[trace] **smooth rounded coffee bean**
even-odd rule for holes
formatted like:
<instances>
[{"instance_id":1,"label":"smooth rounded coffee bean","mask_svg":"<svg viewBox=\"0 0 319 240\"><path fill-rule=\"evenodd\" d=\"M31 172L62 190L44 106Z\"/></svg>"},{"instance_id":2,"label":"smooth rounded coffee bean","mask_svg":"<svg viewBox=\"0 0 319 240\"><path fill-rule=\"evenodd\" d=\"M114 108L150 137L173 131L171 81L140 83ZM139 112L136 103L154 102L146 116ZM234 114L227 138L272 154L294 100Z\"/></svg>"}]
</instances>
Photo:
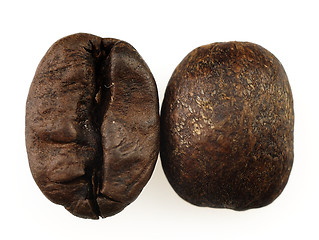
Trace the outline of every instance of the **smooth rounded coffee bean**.
<instances>
[{"instance_id":1,"label":"smooth rounded coffee bean","mask_svg":"<svg viewBox=\"0 0 319 240\"><path fill-rule=\"evenodd\" d=\"M293 162L293 140L294 118L292 94L286 74L281 64L275 56L260 46L246 42L227 42L207 45L197 48L187 55L175 70L168 84L161 112L161 158L164 171L170 183L176 192L185 200L195 205L240 210L261 207L271 203L283 190L289 177Z\"/></svg>"},{"instance_id":2,"label":"smooth rounded coffee bean","mask_svg":"<svg viewBox=\"0 0 319 240\"><path fill-rule=\"evenodd\" d=\"M37 184L46 197L55 203L62 205L73 214L80 217L95 219L116 214L137 198L152 174L159 151L159 114L157 88L153 77L148 67L134 48L127 43L116 39L98 37L93 35L80 33L63 38L53 44L41 61L38 67L31 85L26 106L26 144L31 172Z\"/></svg>"}]
</instances>

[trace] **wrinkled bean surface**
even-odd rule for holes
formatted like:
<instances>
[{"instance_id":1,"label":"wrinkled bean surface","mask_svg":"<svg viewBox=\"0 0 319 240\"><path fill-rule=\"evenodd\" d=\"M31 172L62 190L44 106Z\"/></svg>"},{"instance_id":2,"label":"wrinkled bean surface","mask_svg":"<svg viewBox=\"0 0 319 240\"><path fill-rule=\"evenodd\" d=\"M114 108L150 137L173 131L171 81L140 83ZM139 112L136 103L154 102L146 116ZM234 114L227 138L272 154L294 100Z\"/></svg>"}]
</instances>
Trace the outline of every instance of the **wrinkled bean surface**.
<instances>
[{"instance_id":1,"label":"wrinkled bean surface","mask_svg":"<svg viewBox=\"0 0 319 240\"><path fill-rule=\"evenodd\" d=\"M149 179L154 167L159 149L159 122L157 90L154 79L147 65L133 47L124 41L108 38L102 38L88 34L80 33L63 38L52 45L39 64L29 92L26 107L26 143L30 167L35 181L45 196L55 203L63 205L66 209L76 216L95 219L116 214L130 203L135 200Z\"/></svg>"}]
</instances>

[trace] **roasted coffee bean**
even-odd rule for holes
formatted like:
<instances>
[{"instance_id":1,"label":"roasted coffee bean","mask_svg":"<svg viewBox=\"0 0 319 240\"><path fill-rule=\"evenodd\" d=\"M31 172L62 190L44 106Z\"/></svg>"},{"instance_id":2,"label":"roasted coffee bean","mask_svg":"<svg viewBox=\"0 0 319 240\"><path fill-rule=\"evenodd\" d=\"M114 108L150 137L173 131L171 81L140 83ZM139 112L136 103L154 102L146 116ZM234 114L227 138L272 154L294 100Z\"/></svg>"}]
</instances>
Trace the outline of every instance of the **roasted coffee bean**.
<instances>
[{"instance_id":1,"label":"roasted coffee bean","mask_svg":"<svg viewBox=\"0 0 319 240\"><path fill-rule=\"evenodd\" d=\"M188 54L175 70L169 82L167 87L161 112L161 159L164 171L170 183L176 192L185 200L195 205L238 210L243 210L260 207L270 204L283 190L289 177L293 162L293 135L294 123L293 100L289 83L285 72L281 64L275 56L260 46L246 42L229 42L225 43L216 43L199 47Z\"/></svg>"},{"instance_id":2,"label":"roasted coffee bean","mask_svg":"<svg viewBox=\"0 0 319 240\"><path fill-rule=\"evenodd\" d=\"M110 38L101 38L93 35L80 33L65 37L54 43L43 58L38 67L31 85L26 106L26 144L31 172L37 184L46 197L55 203L62 205L74 215L84 218L96 219L113 215L119 212L137 198L152 174L159 150L159 113L157 89L154 79L148 67L134 48L126 42Z\"/></svg>"}]
</instances>

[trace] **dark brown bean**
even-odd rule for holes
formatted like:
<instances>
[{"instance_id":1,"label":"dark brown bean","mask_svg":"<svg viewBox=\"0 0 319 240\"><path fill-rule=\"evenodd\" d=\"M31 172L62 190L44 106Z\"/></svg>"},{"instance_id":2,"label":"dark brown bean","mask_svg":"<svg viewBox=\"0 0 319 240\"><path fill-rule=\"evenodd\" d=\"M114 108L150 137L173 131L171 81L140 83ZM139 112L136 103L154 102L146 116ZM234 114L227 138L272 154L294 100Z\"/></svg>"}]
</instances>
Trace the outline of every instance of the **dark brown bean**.
<instances>
[{"instance_id":1,"label":"dark brown bean","mask_svg":"<svg viewBox=\"0 0 319 240\"><path fill-rule=\"evenodd\" d=\"M272 202L283 190L287 182L293 162L293 140L294 118L292 94L286 74L280 62L267 50L255 44L244 42L229 42L225 43L216 43L200 47L188 54L175 70L168 84L161 112L161 158L164 171L171 185L182 198L195 205L240 210L262 207Z\"/></svg>"},{"instance_id":2,"label":"dark brown bean","mask_svg":"<svg viewBox=\"0 0 319 240\"><path fill-rule=\"evenodd\" d=\"M31 172L37 184L46 197L55 203L62 205L73 214L80 217L96 219L100 216L104 218L118 213L130 203L135 200L151 176L157 157L159 149L159 117L157 88L153 77L148 67L134 48L127 43L116 39L102 38L88 34L80 34L72 35L61 39L52 45L40 63L30 88L26 106L26 144Z\"/></svg>"}]
</instances>

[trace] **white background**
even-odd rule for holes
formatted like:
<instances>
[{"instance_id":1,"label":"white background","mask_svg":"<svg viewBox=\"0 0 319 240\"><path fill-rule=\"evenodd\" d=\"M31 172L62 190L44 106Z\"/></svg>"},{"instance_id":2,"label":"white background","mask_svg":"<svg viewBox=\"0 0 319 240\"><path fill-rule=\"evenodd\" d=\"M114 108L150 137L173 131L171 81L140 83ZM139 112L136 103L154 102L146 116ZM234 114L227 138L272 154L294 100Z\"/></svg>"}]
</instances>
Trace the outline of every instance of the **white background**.
<instances>
[{"instance_id":1,"label":"white background","mask_svg":"<svg viewBox=\"0 0 319 240\"><path fill-rule=\"evenodd\" d=\"M0 210L2 222L0 233L2 239L126 239L319 239L318 227L319 205L318 109L319 79L319 40L318 33L319 27L318 6L315 1L270 1L135 1L29 1L1 1L0 6L1 86L0 90L1 128L1 195ZM78 32L85 32L104 37L112 37L127 41L135 47L150 67L158 85L160 101L162 101L166 85L174 69L187 53L198 46L219 41L250 41L261 45L273 53L282 63L288 75L294 96L295 118L295 156L293 169L287 186L277 200L267 207L240 212L230 210L195 207L179 198L169 185L164 175L159 160L152 177L137 200L115 216L97 221L81 219L73 216L62 207L52 203L44 197L36 185L29 170L24 140L24 127L25 103L29 87L38 63L52 43L64 36Z\"/></svg>"}]
</instances>

